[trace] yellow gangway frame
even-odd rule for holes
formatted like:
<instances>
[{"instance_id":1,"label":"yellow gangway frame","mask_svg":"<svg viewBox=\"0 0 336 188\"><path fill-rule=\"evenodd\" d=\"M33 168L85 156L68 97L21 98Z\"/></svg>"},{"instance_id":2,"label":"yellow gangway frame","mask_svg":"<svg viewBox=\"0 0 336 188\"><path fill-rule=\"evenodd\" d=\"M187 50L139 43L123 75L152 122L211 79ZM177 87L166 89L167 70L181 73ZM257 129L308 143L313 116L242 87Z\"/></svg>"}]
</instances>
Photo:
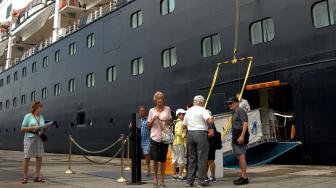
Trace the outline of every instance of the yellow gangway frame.
<instances>
[{"instance_id":1,"label":"yellow gangway frame","mask_svg":"<svg viewBox=\"0 0 336 188\"><path fill-rule=\"evenodd\" d=\"M237 50L235 47L234 52L234 57L232 60L223 62L217 64L217 67L213 77L212 83L205 103L205 108L206 108L213 90L217 79L220 66L224 64L228 64L230 63L235 64L241 61L245 61L246 60L249 62L247 70L245 76L244 82L239 95L238 100L240 101L241 99L246 86L246 83L250 73L252 63L254 58L252 56L240 58L237 58L236 53L237 55ZM223 130L221 133L222 140L223 140L225 135L226 135L229 128L230 128L231 122L231 118L230 116L229 120L223 129Z\"/></svg>"}]
</instances>

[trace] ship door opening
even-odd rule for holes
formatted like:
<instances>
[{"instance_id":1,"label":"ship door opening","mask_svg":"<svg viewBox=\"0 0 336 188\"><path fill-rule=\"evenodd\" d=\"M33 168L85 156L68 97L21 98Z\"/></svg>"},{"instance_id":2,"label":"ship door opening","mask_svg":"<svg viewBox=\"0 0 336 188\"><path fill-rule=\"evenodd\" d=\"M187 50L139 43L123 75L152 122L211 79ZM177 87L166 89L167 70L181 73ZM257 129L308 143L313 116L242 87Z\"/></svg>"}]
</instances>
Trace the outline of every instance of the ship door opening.
<instances>
[{"instance_id":1,"label":"ship door opening","mask_svg":"<svg viewBox=\"0 0 336 188\"><path fill-rule=\"evenodd\" d=\"M255 109L260 108L261 112L262 122L268 122L270 126L269 133L269 137L275 139L279 141L286 141L294 139L295 135L295 118L293 108L292 90L290 84L285 84L278 82L280 84L269 84L269 87L266 83L250 85L251 86L257 86L255 87L251 87L247 86L243 98L249 102L251 109Z\"/></svg>"}]
</instances>

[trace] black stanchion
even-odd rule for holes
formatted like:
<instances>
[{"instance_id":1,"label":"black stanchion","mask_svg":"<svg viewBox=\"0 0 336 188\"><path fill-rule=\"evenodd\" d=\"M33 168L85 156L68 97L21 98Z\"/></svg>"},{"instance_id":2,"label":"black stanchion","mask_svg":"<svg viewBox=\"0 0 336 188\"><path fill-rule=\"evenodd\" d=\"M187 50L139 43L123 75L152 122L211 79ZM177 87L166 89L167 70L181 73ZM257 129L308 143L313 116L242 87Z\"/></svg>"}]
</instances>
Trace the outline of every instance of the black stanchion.
<instances>
[{"instance_id":1,"label":"black stanchion","mask_svg":"<svg viewBox=\"0 0 336 188\"><path fill-rule=\"evenodd\" d=\"M141 131L137 126L138 122L136 113L132 113L132 122L131 127L130 142L131 146L132 172L131 183L129 184L142 184L141 179Z\"/></svg>"}]
</instances>

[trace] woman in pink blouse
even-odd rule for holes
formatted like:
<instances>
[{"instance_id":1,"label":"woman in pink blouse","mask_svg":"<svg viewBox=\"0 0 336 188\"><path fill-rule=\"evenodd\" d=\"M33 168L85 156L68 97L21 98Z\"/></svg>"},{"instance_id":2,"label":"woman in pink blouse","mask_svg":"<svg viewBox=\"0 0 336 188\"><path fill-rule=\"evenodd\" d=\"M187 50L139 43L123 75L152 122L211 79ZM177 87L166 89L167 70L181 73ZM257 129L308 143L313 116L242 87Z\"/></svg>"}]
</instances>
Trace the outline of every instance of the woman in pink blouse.
<instances>
[{"instance_id":1,"label":"woman in pink blouse","mask_svg":"<svg viewBox=\"0 0 336 188\"><path fill-rule=\"evenodd\" d=\"M166 126L170 125L172 119L171 115L171 111L169 107L164 105L165 101L165 97L163 93L158 90L154 95L153 99L154 101L155 107L150 109L148 117L148 127L151 128L150 134L151 142L150 152L151 154L151 158L153 161L154 174L153 179L153 187L165 187L164 179L166 166L166 159L168 148L168 144L164 144L162 140L162 129ZM158 185L158 162L162 163L161 164L161 168L160 185Z\"/></svg>"}]
</instances>

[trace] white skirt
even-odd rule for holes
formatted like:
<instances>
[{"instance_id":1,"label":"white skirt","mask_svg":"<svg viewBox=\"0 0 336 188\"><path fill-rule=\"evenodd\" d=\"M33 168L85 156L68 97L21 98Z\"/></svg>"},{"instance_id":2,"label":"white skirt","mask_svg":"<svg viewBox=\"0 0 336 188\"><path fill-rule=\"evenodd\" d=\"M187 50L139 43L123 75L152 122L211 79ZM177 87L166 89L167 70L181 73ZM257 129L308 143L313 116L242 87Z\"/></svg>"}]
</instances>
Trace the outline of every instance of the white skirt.
<instances>
[{"instance_id":1,"label":"white skirt","mask_svg":"<svg viewBox=\"0 0 336 188\"><path fill-rule=\"evenodd\" d=\"M43 143L40 137L38 136L34 136L36 137L26 137L24 140L24 158L38 157L42 157L44 152L44 148Z\"/></svg>"}]
</instances>

